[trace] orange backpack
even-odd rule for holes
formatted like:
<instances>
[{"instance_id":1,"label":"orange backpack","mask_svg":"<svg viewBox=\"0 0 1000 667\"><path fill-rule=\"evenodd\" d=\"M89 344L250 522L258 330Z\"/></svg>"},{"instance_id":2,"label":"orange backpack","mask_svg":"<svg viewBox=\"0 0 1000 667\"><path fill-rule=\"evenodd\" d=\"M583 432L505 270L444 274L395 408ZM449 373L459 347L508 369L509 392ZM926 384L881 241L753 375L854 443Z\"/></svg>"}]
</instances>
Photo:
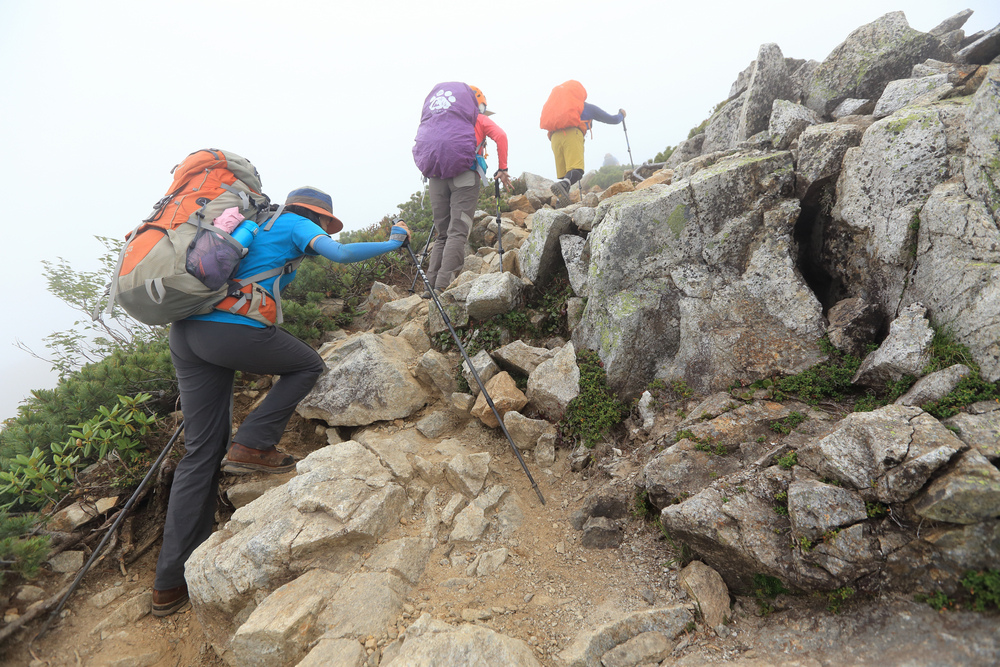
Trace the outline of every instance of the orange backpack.
<instances>
[{"instance_id":1,"label":"orange backpack","mask_svg":"<svg viewBox=\"0 0 1000 667\"><path fill-rule=\"evenodd\" d=\"M247 249L230 235L212 224L224 211L235 207L245 219L261 224L261 231L267 231L282 211L282 207L272 214L269 198L262 193L259 174L248 160L228 151L206 149L192 153L172 170L174 180L167 192L155 205L152 213L128 234L110 285L106 313L110 314L116 302L138 321L151 325L160 325L219 309L248 316L264 324L281 323L281 309L276 290L273 297L257 283L269 278L276 278L298 265L296 260L274 270L237 281L231 279Z\"/></svg>"},{"instance_id":2,"label":"orange backpack","mask_svg":"<svg viewBox=\"0 0 1000 667\"><path fill-rule=\"evenodd\" d=\"M553 88L542 110L540 120L540 128L548 131L550 139L554 131L575 127L585 132L589 129L590 123L580 120L587 94L582 84L574 80L570 80Z\"/></svg>"}]
</instances>

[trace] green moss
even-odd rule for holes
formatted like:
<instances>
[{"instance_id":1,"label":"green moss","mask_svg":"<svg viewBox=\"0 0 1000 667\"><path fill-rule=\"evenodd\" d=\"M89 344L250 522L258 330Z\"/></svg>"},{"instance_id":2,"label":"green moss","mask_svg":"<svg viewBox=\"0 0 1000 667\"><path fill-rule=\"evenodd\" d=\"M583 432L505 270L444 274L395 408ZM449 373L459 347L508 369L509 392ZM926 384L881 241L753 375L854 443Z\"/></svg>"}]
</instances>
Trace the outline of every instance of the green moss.
<instances>
[{"instance_id":1,"label":"green moss","mask_svg":"<svg viewBox=\"0 0 1000 667\"><path fill-rule=\"evenodd\" d=\"M678 205L673 210L667 220L667 224L676 237L679 238L686 225L689 218L688 209L686 206Z\"/></svg>"},{"instance_id":2,"label":"green moss","mask_svg":"<svg viewBox=\"0 0 1000 667\"><path fill-rule=\"evenodd\" d=\"M931 112L923 111L919 111L899 118L891 117L884 122L884 129L894 134L900 134L912 124L917 122L921 129L927 129L931 127L937 119L937 115Z\"/></svg>"}]
</instances>

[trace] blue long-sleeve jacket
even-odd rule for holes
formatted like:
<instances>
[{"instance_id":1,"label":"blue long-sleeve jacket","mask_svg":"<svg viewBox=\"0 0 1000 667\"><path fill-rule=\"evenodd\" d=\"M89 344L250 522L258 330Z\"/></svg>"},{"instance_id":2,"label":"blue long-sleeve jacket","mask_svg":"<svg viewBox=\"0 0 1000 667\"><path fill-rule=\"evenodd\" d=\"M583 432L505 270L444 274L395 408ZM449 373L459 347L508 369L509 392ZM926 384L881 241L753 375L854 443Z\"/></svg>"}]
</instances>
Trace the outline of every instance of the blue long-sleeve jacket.
<instances>
[{"instance_id":1,"label":"blue long-sleeve jacket","mask_svg":"<svg viewBox=\"0 0 1000 667\"><path fill-rule=\"evenodd\" d=\"M585 102L583 110L581 114L580 119L589 123L594 120L608 124L619 124L624 120L624 116L620 113L611 115L595 105Z\"/></svg>"}]
</instances>

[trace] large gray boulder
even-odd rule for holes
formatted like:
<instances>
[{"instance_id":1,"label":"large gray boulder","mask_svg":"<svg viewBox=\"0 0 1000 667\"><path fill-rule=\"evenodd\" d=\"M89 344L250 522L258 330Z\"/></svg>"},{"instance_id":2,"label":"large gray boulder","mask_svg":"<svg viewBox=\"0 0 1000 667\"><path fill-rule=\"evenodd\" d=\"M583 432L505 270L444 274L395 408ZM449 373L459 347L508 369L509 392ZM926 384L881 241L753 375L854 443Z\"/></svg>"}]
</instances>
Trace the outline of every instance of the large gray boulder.
<instances>
[{"instance_id":1,"label":"large gray boulder","mask_svg":"<svg viewBox=\"0 0 1000 667\"><path fill-rule=\"evenodd\" d=\"M476 320L486 320L494 316L515 310L523 304L525 286L521 279L507 272L484 274L473 281L466 299L466 308L469 317Z\"/></svg>"},{"instance_id":2,"label":"large gray boulder","mask_svg":"<svg viewBox=\"0 0 1000 667\"><path fill-rule=\"evenodd\" d=\"M1000 229L984 201L967 196L965 187L959 182L947 182L936 187L920 213L920 232L916 259L903 299L918 300L927 307L935 326L948 330L957 341L967 346L973 359L979 364L983 377L990 381L1000 380L1000 241Z\"/></svg>"},{"instance_id":3,"label":"large gray boulder","mask_svg":"<svg viewBox=\"0 0 1000 667\"><path fill-rule=\"evenodd\" d=\"M934 188L950 176L948 129L936 107L909 107L871 125L865 133L859 147L847 150L837 185L837 199L832 211L833 223L825 232L826 253L831 259L827 269L850 286L854 293L879 306L884 315L891 316L898 306L909 267L915 253L921 210Z\"/></svg>"},{"instance_id":4,"label":"large gray boulder","mask_svg":"<svg viewBox=\"0 0 1000 667\"><path fill-rule=\"evenodd\" d=\"M858 491L866 500L887 503L905 502L914 496L934 474L967 446L950 431L918 408L890 405L868 413L853 413L841 420L833 432L797 450L798 463L824 478L836 481L844 487Z\"/></svg>"},{"instance_id":5,"label":"large gray boulder","mask_svg":"<svg viewBox=\"0 0 1000 667\"><path fill-rule=\"evenodd\" d=\"M553 421L558 421L564 416L569 404L580 392L580 372L576 362L576 355L573 343L569 342L557 351L554 356L538 365L528 378L526 395L531 404L542 414Z\"/></svg>"},{"instance_id":6,"label":"large gray boulder","mask_svg":"<svg viewBox=\"0 0 1000 667\"><path fill-rule=\"evenodd\" d=\"M767 130L775 100L789 100L792 95L792 85L788 75L783 54L777 44L770 43L760 46L748 84L745 100L740 111L739 125L736 133L739 140L747 139L756 134Z\"/></svg>"},{"instance_id":7,"label":"large gray boulder","mask_svg":"<svg viewBox=\"0 0 1000 667\"><path fill-rule=\"evenodd\" d=\"M986 64L992 62L1000 53L1000 26L997 26L984 34L972 43L960 49L955 55L955 60L962 63L979 64Z\"/></svg>"},{"instance_id":8,"label":"large gray boulder","mask_svg":"<svg viewBox=\"0 0 1000 667\"><path fill-rule=\"evenodd\" d=\"M559 237L569 232L573 225L572 219L567 212L548 209L543 209L535 213L532 220L532 229L530 235L520 249L520 264L522 277L539 287L551 280L563 263Z\"/></svg>"},{"instance_id":9,"label":"large gray boulder","mask_svg":"<svg viewBox=\"0 0 1000 667\"><path fill-rule=\"evenodd\" d=\"M814 72L804 100L805 105L822 115L827 115L846 98L877 99L890 81L907 78L913 66L928 59L951 60L952 53L938 38L911 28L902 12L890 12L875 21L853 31L843 43L836 47Z\"/></svg>"},{"instance_id":10,"label":"large gray boulder","mask_svg":"<svg viewBox=\"0 0 1000 667\"><path fill-rule=\"evenodd\" d=\"M248 620L263 599L307 569L322 569L337 574L347 574L363 553L398 523L407 503L406 492L376 456L356 442L349 441L315 451L297 464L298 476L234 512L229 522L193 551L185 566L185 575L194 608L201 625L217 652L233 665L232 642L236 631ZM313 622L302 616L288 627ZM340 579L325 576L324 581L336 586ZM245 646L254 645L256 640L243 636ZM267 633L266 617L258 615Z\"/></svg>"},{"instance_id":11,"label":"large gray boulder","mask_svg":"<svg viewBox=\"0 0 1000 667\"><path fill-rule=\"evenodd\" d=\"M817 343L824 329L820 305L798 272L792 231L798 216L797 201L781 198L792 189L792 164L789 152L771 154L731 156L697 172L690 179L621 195L598 206L599 224L589 236L589 296L582 320L572 334L576 344L599 352L612 387L628 396L638 396L655 377L683 380L700 391L719 389L740 378L752 380L779 372L795 373L822 359Z\"/></svg>"},{"instance_id":12,"label":"large gray boulder","mask_svg":"<svg viewBox=\"0 0 1000 667\"><path fill-rule=\"evenodd\" d=\"M777 577L787 585L806 590L827 590L846 585L872 591L886 581L910 591L941 591L940 582L953 591L964 568L981 567L986 555L1000 551L995 518L1000 500L1000 473L975 449L971 449L934 418L918 409L893 405L868 413L854 413L837 423L832 431L797 445L797 464L790 472L774 467L760 469L771 457L717 479L690 498L676 498L661 511L661 523L674 539L687 543L702 560L718 570L730 587L746 591L757 572ZM920 532L898 518L920 516L935 522L966 523L966 530L935 527ZM908 580L904 560L908 556L920 563ZM942 572L934 571L935 558L942 563ZM888 507L894 519L882 518ZM789 551L789 532L795 541Z\"/></svg>"},{"instance_id":13,"label":"large gray boulder","mask_svg":"<svg viewBox=\"0 0 1000 667\"><path fill-rule=\"evenodd\" d=\"M779 150L784 150L790 147L799 137L804 130L810 126L818 124L819 120L815 113L809 109L798 104L781 99L775 99L773 103L767 130L771 138L773 147Z\"/></svg>"},{"instance_id":14,"label":"large gray boulder","mask_svg":"<svg viewBox=\"0 0 1000 667\"><path fill-rule=\"evenodd\" d=\"M805 126L798 138L798 159L796 165L796 194L801 198L809 197L831 181L835 182L841 172L844 159L848 149L856 147L861 143L864 129L852 124L826 123L819 125Z\"/></svg>"},{"instance_id":15,"label":"large gray boulder","mask_svg":"<svg viewBox=\"0 0 1000 667\"><path fill-rule=\"evenodd\" d=\"M997 160L997 156L1000 151L1000 63L988 68L986 77L972 98L971 106L968 108L966 125L969 139L964 170L964 174L969 196L984 203L996 222L1000 226L1000 165Z\"/></svg>"},{"instance_id":16,"label":"large gray boulder","mask_svg":"<svg viewBox=\"0 0 1000 667\"><path fill-rule=\"evenodd\" d=\"M439 620L432 619L429 614L424 614L410 626L400 640L387 649L380 664L384 667L409 667L417 665L447 665L451 667L476 667L488 665L502 665L512 667L541 667L530 647L522 641L505 636L485 627L469 624L454 626Z\"/></svg>"},{"instance_id":17,"label":"large gray boulder","mask_svg":"<svg viewBox=\"0 0 1000 667\"><path fill-rule=\"evenodd\" d=\"M737 97L729 101L719 110L712 115L705 129L701 150L702 155L719 151L724 151L735 147L743 139L740 135L740 121L743 107L748 94L744 92Z\"/></svg>"},{"instance_id":18,"label":"large gray boulder","mask_svg":"<svg viewBox=\"0 0 1000 667\"><path fill-rule=\"evenodd\" d=\"M672 168L696 157L701 155L706 135L702 132L680 143L665 163L665 168Z\"/></svg>"},{"instance_id":19,"label":"large gray boulder","mask_svg":"<svg viewBox=\"0 0 1000 667\"><path fill-rule=\"evenodd\" d=\"M329 370L320 377L312 391L299 404L296 411L305 418L324 420L330 426L358 426L380 421L407 417L423 407L430 399L408 368L416 359L416 353L404 338L379 336L371 333L362 333L343 340L333 346L325 353L324 358Z\"/></svg>"},{"instance_id":20,"label":"large gray boulder","mask_svg":"<svg viewBox=\"0 0 1000 667\"><path fill-rule=\"evenodd\" d=\"M946 73L918 78L902 79L889 82L876 104L873 114L876 118L880 119L914 103L928 103L943 99L953 88Z\"/></svg>"},{"instance_id":21,"label":"large gray boulder","mask_svg":"<svg viewBox=\"0 0 1000 667\"><path fill-rule=\"evenodd\" d=\"M915 303L903 309L899 316L891 323L889 334L879 347L865 358L852 379L852 383L866 386L884 388L888 383L898 381L906 376L921 377L924 373L923 369L931 362L931 343L935 334L927 319L927 311L921 304Z\"/></svg>"}]
</instances>

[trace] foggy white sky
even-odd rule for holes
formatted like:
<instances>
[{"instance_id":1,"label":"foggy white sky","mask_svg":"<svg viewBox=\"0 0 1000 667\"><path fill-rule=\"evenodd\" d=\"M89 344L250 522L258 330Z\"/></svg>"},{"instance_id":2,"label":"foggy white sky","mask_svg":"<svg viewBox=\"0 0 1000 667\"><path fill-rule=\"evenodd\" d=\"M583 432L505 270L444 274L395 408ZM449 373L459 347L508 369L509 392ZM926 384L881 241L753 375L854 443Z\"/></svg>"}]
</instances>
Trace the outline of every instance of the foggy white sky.
<instances>
[{"instance_id":1,"label":"foggy white sky","mask_svg":"<svg viewBox=\"0 0 1000 667\"><path fill-rule=\"evenodd\" d=\"M280 202L291 188L311 184L333 194L335 210L349 231L374 223L421 187L410 153L424 97L436 82L459 80L481 87L509 139L511 176L527 171L553 177L554 165L545 133L537 128L541 106L553 86L573 77L586 85L590 101L610 112L624 106L633 159L637 164L685 138L729 92L730 85L763 43L776 42L787 57L821 60L854 29L890 11L903 10L912 27L925 32L966 7L976 11L964 28L968 34L1000 24L1000 4L995 0L740 1L502 2L372 0L368 2L226 0L114 1L0 0L0 179L5 209L0 250L8 278L0 329L0 420L11 416L30 390L56 385L47 365L15 347L16 338L42 353L45 335L71 327L77 314L46 292L41 260L63 257L80 269L95 269L102 247L93 236L122 236L144 217L170 184L169 169L192 151L207 147L226 148L252 160L261 174L265 192ZM628 163L623 128L598 124L586 146L587 168L598 168L607 152ZM491 143L490 170L498 166Z\"/></svg>"}]
</instances>

